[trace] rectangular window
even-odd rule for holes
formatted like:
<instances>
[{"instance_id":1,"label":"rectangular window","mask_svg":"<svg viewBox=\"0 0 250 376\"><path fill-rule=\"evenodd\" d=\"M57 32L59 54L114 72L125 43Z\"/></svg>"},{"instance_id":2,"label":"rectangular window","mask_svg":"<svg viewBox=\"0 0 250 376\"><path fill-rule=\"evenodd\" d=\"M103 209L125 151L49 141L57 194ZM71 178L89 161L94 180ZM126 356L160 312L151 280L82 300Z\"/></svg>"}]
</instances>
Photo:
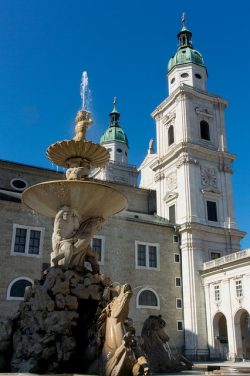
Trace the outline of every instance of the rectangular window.
<instances>
[{"instance_id":1,"label":"rectangular window","mask_svg":"<svg viewBox=\"0 0 250 376\"><path fill-rule=\"evenodd\" d=\"M179 239L178 235L174 235L173 238L173 242L175 243L179 243Z\"/></svg>"},{"instance_id":2,"label":"rectangular window","mask_svg":"<svg viewBox=\"0 0 250 376\"><path fill-rule=\"evenodd\" d=\"M91 245L93 250L96 252L99 265L100 264L104 264L104 237L102 236L97 236L92 238L92 243Z\"/></svg>"},{"instance_id":3,"label":"rectangular window","mask_svg":"<svg viewBox=\"0 0 250 376\"><path fill-rule=\"evenodd\" d=\"M137 256L138 266L142 267L146 267L146 245L142 244L138 244Z\"/></svg>"},{"instance_id":4,"label":"rectangular window","mask_svg":"<svg viewBox=\"0 0 250 376\"><path fill-rule=\"evenodd\" d=\"M171 205L169 208L169 222L173 224L175 224L176 220L175 211L175 205Z\"/></svg>"},{"instance_id":5,"label":"rectangular window","mask_svg":"<svg viewBox=\"0 0 250 376\"><path fill-rule=\"evenodd\" d=\"M156 268L157 266L157 248L154 246L149 246L149 267L152 268Z\"/></svg>"},{"instance_id":6,"label":"rectangular window","mask_svg":"<svg viewBox=\"0 0 250 376\"><path fill-rule=\"evenodd\" d=\"M175 286L177 287L181 287L181 277L176 277L175 280Z\"/></svg>"},{"instance_id":7,"label":"rectangular window","mask_svg":"<svg viewBox=\"0 0 250 376\"><path fill-rule=\"evenodd\" d=\"M211 260L213 260L221 257L221 254L218 252L211 252L210 256L211 258Z\"/></svg>"},{"instance_id":8,"label":"rectangular window","mask_svg":"<svg viewBox=\"0 0 250 376\"><path fill-rule=\"evenodd\" d=\"M220 301L220 285L215 285L214 288L214 293L215 301Z\"/></svg>"},{"instance_id":9,"label":"rectangular window","mask_svg":"<svg viewBox=\"0 0 250 376\"><path fill-rule=\"evenodd\" d=\"M135 244L135 254L136 268L155 269L159 270L159 245L157 244L153 244L140 242L136 241Z\"/></svg>"},{"instance_id":10,"label":"rectangular window","mask_svg":"<svg viewBox=\"0 0 250 376\"><path fill-rule=\"evenodd\" d=\"M180 255L178 254L174 254L174 261L177 263L181 262L180 261Z\"/></svg>"},{"instance_id":11,"label":"rectangular window","mask_svg":"<svg viewBox=\"0 0 250 376\"><path fill-rule=\"evenodd\" d=\"M14 247L14 252L19 253L25 253L26 240L27 234L27 229L23 228L16 228L15 240Z\"/></svg>"},{"instance_id":12,"label":"rectangular window","mask_svg":"<svg viewBox=\"0 0 250 376\"><path fill-rule=\"evenodd\" d=\"M37 255L39 254L40 244L40 237L41 235L40 231L30 230L30 234L29 249L28 253Z\"/></svg>"},{"instance_id":13,"label":"rectangular window","mask_svg":"<svg viewBox=\"0 0 250 376\"><path fill-rule=\"evenodd\" d=\"M42 252L42 247L44 232L44 228L40 228L15 224L13 224L13 233L12 238L11 255L17 255L36 256L40 257Z\"/></svg>"},{"instance_id":14,"label":"rectangular window","mask_svg":"<svg viewBox=\"0 0 250 376\"><path fill-rule=\"evenodd\" d=\"M183 331L183 321L177 321L177 331Z\"/></svg>"},{"instance_id":15,"label":"rectangular window","mask_svg":"<svg viewBox=\"0 0 250 376\"><path fill-rule=\"evenodd\" d=\"M243 295L243 291L242 280L236 280L235 284L236 288L236 296L238 297L242 297Z\"/></svg>"},{"instance_id":16,"label":"rectangular window","mask_svg":"<svg viewBox=\"0 0 250 376\"><path fill-rule=\"evenodd\" d=\"M217 207L216 202L211 201L207 201L207 215L208 221L218 222L216 221L218 221L217 216Z\"/></svg>"},{"instance_id":17,"label":"rectangular window","mask_svg":"<svg viewBox=\"0 0 250 376\"><path fill-rule=\"evenodd\" d=\"M176 298L176 308L179 308L177 309L182 308L182 299L180 298Z\"/></svg>"}]
</instances>

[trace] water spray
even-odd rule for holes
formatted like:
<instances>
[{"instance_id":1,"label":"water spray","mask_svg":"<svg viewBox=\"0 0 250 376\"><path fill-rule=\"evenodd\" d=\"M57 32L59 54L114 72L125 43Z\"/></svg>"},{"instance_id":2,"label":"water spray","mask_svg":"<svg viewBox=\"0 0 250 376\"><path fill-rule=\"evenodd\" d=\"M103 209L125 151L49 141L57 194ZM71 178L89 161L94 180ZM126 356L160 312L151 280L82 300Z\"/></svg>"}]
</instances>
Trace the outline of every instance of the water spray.
<instances>
[{"instance_id":1,"label":"water spray","mask_svg":"<svg viewBox=\"0 0 250 376\"><path fill-rule=\"evenodd\" d=\"M90 109L88 108L90 104L90 92L88 84L88 78L87 71L83 71L82 76L80 87L80 94L82 101L82 105L81 109L86 110Z\"/></svg>"}]
</instances>

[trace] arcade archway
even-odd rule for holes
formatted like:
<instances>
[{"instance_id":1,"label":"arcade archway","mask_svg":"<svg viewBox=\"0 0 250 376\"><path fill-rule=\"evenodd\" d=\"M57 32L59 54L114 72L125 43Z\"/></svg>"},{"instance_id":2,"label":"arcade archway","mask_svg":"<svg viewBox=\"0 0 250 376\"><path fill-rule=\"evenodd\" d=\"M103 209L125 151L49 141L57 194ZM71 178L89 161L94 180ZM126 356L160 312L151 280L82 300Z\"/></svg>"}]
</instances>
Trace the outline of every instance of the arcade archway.
<instances>
[{"instance_id":1,"label":"arcade archway","mask_svg":"<svg viewBox=\"0 0 250 376\"><path fill-rule=\"evenodd\" d=\"M235 328L236 351L236 357L240 359L250 359L250 317L248 312L244 309L240 309L240 310L236 312L234 320Z\"/></svg>"},{"instance_id":2,"label":"arcade archway","mask_svg":"<svg viewBox=\"0 0 250 376\"><path fill-rule=\"evenodd\" d=\"M215 357L222 360L226 360L228 356L228 341L227 326L227 322L226 318L224 314L220 312L218 312L214 317L213 322L214 342L214 351Z\"/></svg>"}]
</instances>

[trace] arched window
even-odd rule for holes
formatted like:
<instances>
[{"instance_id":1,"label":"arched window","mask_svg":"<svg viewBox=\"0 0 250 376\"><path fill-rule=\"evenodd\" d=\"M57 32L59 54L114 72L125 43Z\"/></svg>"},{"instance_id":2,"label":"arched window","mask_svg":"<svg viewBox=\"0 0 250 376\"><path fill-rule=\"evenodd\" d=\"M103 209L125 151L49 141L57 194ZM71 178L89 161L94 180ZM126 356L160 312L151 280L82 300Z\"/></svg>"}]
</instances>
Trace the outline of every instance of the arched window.
<instances>
[{"instance_id":1,"label":"arched window","mask_svg":"<svg viewBox=\"0 0 250 376\"><path fill-rule=\"evenodd\" d=\"M168 130L168 146L172 145L174 142L174 129L173 125L171 125Z\"/></svg>"},{"instance_id":2,"label":"arched window","mask_svg":"<svg viewBox=\"0 0 250 376\"><path fill-rule=\"evenodd\" d=\"M149 288L147 288L140 291L139 292L137 296L137 307L140 308L147 308L160 309L159 298L158 296L154 290Z\"/></svg>"},{"instance_id":3,"label":"arched window","mask_svg":"<svg viewBox=\"0 0 250 376\"><path fill-rule=\"evenodd\" d=\"M7 300L23 300L25 289L27 286L31 286L33 282L30 278L26 277L20 277L13 280L8 287L7 294Z\"/></svg>"},{"instance_id":4,"label":"arched window","mask_svg":"<svg viewBox=\"0 0 250 376\"><path fill-rule=\"evenodd\" d=\"M201 138L205 140L210 140L210 134L209 125L206 121L202 120L200 123L200 130Z\"/></svg>"}]
</instances>

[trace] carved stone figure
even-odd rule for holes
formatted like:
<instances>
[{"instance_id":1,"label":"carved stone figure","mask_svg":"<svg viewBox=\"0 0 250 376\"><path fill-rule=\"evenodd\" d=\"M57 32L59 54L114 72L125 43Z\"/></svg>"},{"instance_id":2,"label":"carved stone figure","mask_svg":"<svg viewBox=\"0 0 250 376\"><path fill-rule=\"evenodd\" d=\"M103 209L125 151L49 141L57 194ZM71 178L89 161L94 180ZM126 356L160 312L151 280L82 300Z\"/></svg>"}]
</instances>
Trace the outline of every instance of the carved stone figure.
<instances>
[{"instance_id":1,"label":"carved stone figure","mask_svg":"<svg viewBox=\"0 0 250 376\"><path fill-rule=\"evenodd\" d=\"M87 261L91 264L93 272L96 273L99 271L99 267L96 256L90 245L91 239L94 233L99 230L105 219L98 217L91 217L80 223L80 217L75 209L73 210L67 206L63 206L58 212L54 221L54 229L52 237L52 245L53 251L51 255L51 260L54 265L61 264L61 265L80 266L84 266L84 262Z\"/></svg>"},{"instance_id":2,"label":"carved stone figure","mask_svg":"<svg viewBox=\"0 0 250 376\"><path fill-rule=\"evenodd\" d=\"M147 319L146 319L143 325L141 336L143 340L142 347L145 352L148 359L150 368L152 372L159 373L163 373L183 370L186 369L192 369L192 363L183 356L174 352L169 345L169 337L165 331L166 323L159 314L159 316L152 315Z\"/></svg>"},{"instance_id":3,"label":"carved stone figure","mask_svg":"<svg viewBox=\"0 0 250 376\"><path fill-rule=\"evenodd\" d=\"M70 261L73 254L73 249L74 237L76 233L80 226L80 219L76 211L73 210L67 206L63 206L56 215L54 222L54 229L52 237L53 256L55 259L59 254L64 256L64 264L68 265Z\"/></svg>"},{"instance_id":4,"label":"carved stone figure","mask_svg":"<svg viewBox=\"0 0 250 376\"><path fill-rule=\"evenodd\" d=\"M120 287L119 295L112 300L103 311L103 315L105 319L102 329L104 338L105 338L102 351L103 371L105 376L125 375L124 376L133 374L134 376L143 375L150 375L146 358L141 354L136 354L134 350L136 349L136 340L134 334L130 331L126 331L125 323L128 317L129 305L130 299L132 295L132 291L130 285L126 284ZM104 319L100 316L100 321Z\"/></svg>"}]
</instances>

